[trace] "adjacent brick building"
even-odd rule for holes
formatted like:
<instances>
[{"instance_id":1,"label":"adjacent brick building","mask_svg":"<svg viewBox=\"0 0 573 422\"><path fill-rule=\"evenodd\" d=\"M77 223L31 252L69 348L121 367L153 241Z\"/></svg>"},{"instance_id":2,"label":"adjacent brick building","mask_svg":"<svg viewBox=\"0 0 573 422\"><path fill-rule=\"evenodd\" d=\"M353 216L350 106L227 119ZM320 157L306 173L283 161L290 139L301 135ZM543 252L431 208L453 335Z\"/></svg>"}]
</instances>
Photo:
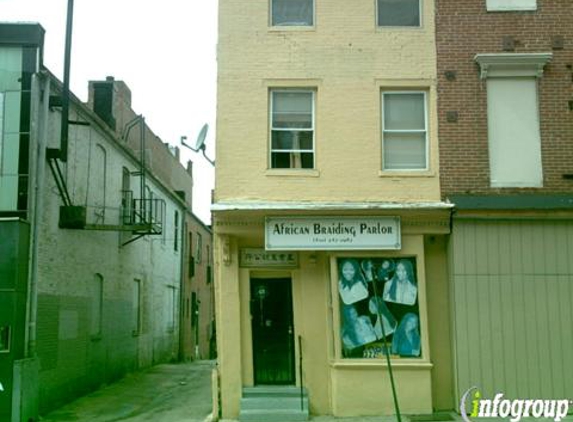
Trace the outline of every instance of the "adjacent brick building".
<instances>
[{"instance_id":1,"label":"adjacent brick building","mask_svg":"<svg viewBox=\"0 0 573 422\"><path fill-rule=\"evenodd\" d=\"M448 242L453 342L453 363L456 403L470 387L478 386L483 397L490 397L499 391L512 398L552 397L571 397L573 393L569 351L573 348L570 310L573 297L573 2L566 0L436 0L436 29L441 186L442 198L453 203L452 233Z\"/></svg>"}]
</instances>

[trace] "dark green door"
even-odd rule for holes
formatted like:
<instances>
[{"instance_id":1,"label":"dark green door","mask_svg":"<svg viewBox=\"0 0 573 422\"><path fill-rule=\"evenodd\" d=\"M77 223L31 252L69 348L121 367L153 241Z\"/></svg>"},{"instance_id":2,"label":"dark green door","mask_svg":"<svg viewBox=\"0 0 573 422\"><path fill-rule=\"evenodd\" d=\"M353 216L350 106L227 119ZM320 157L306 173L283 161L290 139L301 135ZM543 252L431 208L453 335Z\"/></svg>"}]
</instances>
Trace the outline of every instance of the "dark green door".
<instances>
[{"instance_id":1,"label":"dark green door","mask_svg":"<svg viewBox=\"0 0 573 422\"><path fill-rule=\"evenodd\" d=\"M255 384L295 384L292 298L290 278L277 278L275 279L251 279L251 307L253 342L254 376Z\"/></svg>"}]
</instances>

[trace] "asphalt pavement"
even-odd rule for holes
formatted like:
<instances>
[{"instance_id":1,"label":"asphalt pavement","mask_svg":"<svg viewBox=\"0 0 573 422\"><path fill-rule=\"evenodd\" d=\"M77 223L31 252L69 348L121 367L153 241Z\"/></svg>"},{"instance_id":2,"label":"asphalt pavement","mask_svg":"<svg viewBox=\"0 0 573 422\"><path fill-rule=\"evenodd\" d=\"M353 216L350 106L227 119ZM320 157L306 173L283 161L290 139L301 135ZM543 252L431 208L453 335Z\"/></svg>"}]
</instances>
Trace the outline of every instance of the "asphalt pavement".
<instances>
[{"instance_id":1,"label":"asphalt pavement","mask_svg":"<svg viewBox=\"0 0 573 422\"><path fill-rule=\"evenodd\" d=\"M196 362L157 365L146 370L130 374L117 382L102 388L40 418L41 422L154 422L203 422L211 420L212 403L211 374L215 365L215 361L194 361Z\"/></svg>"}]
</instances>

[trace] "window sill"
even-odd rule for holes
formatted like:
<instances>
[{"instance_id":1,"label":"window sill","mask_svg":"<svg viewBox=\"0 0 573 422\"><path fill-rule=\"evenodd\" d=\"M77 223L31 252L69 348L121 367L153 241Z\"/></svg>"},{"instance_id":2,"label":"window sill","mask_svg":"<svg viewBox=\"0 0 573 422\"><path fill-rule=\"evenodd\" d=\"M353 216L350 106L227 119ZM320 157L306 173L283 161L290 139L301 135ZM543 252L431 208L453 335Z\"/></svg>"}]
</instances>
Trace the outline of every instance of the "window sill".
<instances>
[{"instance_id":1,"label":"window sill","mask_svg":"<svg viewBox=\"0 0 573 422\"><path fill-rule=\"evenodd\" d=\"M379 171L379 177L386 178L431 178L436 177L436 173L433 171L424 170L416 171L410 170L406 170L400 171L392 170L390 171Z\"/></svg>"},{"instance_id":2,"label":"window sill","mask_svg":"<svg viewBox=\"0 0 573 422\"><path fill-rule=\"evenodd\" d=\"M417 31L424 32L425 29L424 26L378 26L377 24L376 28L376 32L380 32L380 33L384 32L395 31Z\"/></svg>"},{"instance_id":3,"label":"window sill","mask_svg":"<svg viewBox=\"0 0 573 422\"><path fill-rule=\"evenodd\" d=\"M265 175L273 177L276 176L281 177L285 176L286 177L320 177L320 171L316 169L267 169Z\"/></svg>"},{"instance_id":4,"label":"window sill","mask_svg":"<svg viewBox=\"0 0 573 422\"><path fill-rule=\"evenodd\" d=\"M356 369L378 367L387 367L387 361L384 357L379 359L351 359L331 361L330 366L336 369ZM434 368L432 363L421 359L411 360L399 359L391 358L392 368L416 369L423 370L428 370Z\"/></svg>"},{"instance_id":5,"label":"window sill","mask_svg":"<svg viewBox=\"0 0 573 422\"><path fill-rule=\"evenodd\" d=\"M268 28L269 32L275 33L288 32L313 32L317 31L315 26L293 25L286 25L284 26L269 26Z\"/></svg>"}]
</instances>

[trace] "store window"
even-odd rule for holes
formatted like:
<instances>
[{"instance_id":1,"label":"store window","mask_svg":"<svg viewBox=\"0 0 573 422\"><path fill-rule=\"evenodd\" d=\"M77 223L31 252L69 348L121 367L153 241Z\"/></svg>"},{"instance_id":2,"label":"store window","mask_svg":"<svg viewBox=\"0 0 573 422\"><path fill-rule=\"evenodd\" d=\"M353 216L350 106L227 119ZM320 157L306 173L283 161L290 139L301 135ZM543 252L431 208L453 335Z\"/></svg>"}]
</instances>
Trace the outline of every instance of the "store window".
<instances>
[{"instance_id":1,"label":"store window","mask_svg":"<svg viewBox=\"0 0 573 422\"><path fill-rule=\"evenodd\" d=\"M299 168L310 169L314 168L314 92L309 90L271 90L271 168Z\"/></svg>"},{"instance_id":2,"label":"store window","mask_svg":"<svg viewBox=\"0 0 573 422\"><path fill-rule=\"evenodd\" d=\"M486 0L486 5L487 11L535 11L537 8L537 0Z\"/></svg>"},{"instance_id":3,"label":"store window","mask_svg":"<svg viewBox=\"0 0 573 422\"><path fill-rule=\"evenodd\" d=\"M89 286L89 294L91 302L91 308L90 312L91 316L90 327L90 336L94 339L100 338L103 330L103 291L104 277L98 273L94 275L94 276Z\"/></svg>"},{"instance_id":4,"label":"store window","mask_svg":"<svg viewBox=\"0 0 573 422\"><path fill-rule=\"evenodd\" d=\"M271 22L272 26L312 26L314 23L314 0L271 0Z\"/></svg>"},{"instance_id":5,"label":"store window","mask_svg":"<svg viewBox=\"0 0 573 422\"><path fill-rule=\"evenodd\" d=\"M340 333L342 356L346 358L384 358L388 352L392 358L420 358L422 353L416 260L410 257L394 258L377 257L373 258L362 258L342 257L337 259L338 277L338 292L340 315Z\"/></svg>"},{"instance_id":6,"label":"store window","mask_svg":"<svg viewBox=\"0 0 573 422\"><path fill-rule=\"evenodd\" d=\"M428 166L428 152L426 104L426 92L389 92L382 92L382 137L383 149L382 164L383 170L426 170Z\"/></svg>"},{"instance_id":7,"label":"store window","mask_svg":"<svg viewBox=\"0 0 573 422\"><path fill-rule=\"evenodd\" d=\"M421 22L420 18L421 12L421 0L377 0L377 25L383 27L391 26L412 27L419 27Z\"/></svg>"}]
</instances>

